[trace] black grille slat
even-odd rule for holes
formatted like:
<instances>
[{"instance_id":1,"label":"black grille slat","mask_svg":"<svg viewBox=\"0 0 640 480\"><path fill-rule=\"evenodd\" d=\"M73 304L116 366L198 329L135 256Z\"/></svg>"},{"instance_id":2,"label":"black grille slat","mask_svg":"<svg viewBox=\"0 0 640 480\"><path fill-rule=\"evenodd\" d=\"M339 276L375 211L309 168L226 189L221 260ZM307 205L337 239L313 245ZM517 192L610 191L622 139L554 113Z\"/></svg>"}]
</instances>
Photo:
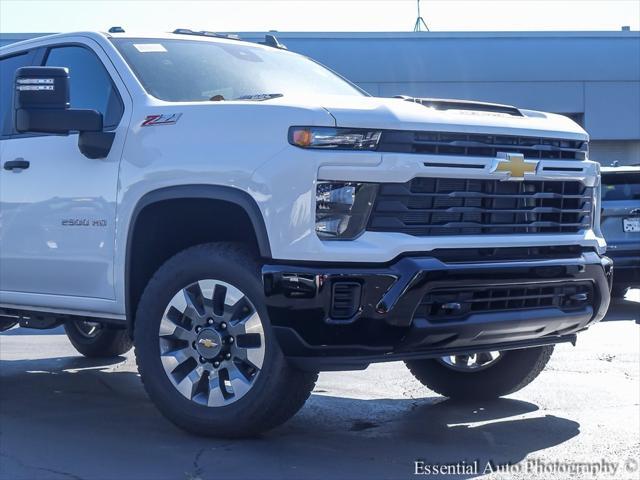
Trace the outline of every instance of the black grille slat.
<instances>
[{"instance_id":1,"label":"black grille slat","mask_svg":"<svg viewBox=\"0 0 640 480\"><path fill-rule=\"evenodd\" d=\"M361 287L359 283L353 282L338 282L333 285L332 292L332 296L331 317L334 319L348 319L354 315L358 309L360 304Z\"/></svg>"},{"instance_id":2,"label":"black grille slat","mask_svg":"<svg viewBox=\"0 0 640 480\"><path fill-rule=\"evenodd\" d=\"M496 157L498 152L523 154L525 158L536 159L585 159L586 142L580 140L519 136L513 136L478 134L467 134L444 132L403 131L390 131L383 132L377 151L388 152L400 152L439 155L453 155L483 157Z\"/></svg>"},{"instance_id":3,"label":"black grille slat","mask_svg":"<svg viewBox=\"0 0 640 480\"><path fill-rule=\"evenodd\" d=\"M395 196L402 196L409 192L414 197L435 198L440 197L463 198L522 198L524 194L494 194L485 192L463 191L456 191L445 193L411 191L409 187L405 189L405 184L397 184L403 190L398 190L395 185L387 184L383 184L381 193L388 197ZM552 200L555 199L583 199L588 197L583 194L568 194L564 195L560 193L546 192L535 192L535 193L526 194L527 198Z\"/></svg>"},{"instance_id":4,"label":"black grille slat","mask_svg":"<svg viewBox=\"0 0 640 480\"><path fill-rule=\"evenodd\" d=\"M501 209L498 211L505 213L582 213L584 214L589 213L589 210L583 209L567 209L552 207L535 207L531 208L509 209ZM492 213L496 211L495 209L487 208L465 206L463 207L454 206L452 207L446 207L446 211L452 213ZM421 208L420 212L441 212L445 210L439 209ZM410 208L407 208L406 212L410 212Z\"/></svg>"},{"instance_id":5,"label":"black grille slat","mask_svg":"<svg viewBox=\"0 0 640 480\"><path fill-rule=\"evenodd\" d=\"M444 147L461 149L459 150L464 152L464 149L471 149L476 147L487 148L487 144L477 141L454 141L446 142L422 141L418 139L414 139L414 145L426 146L427 145L433 146L441 148ZM574 152L581 151L577 148L560 148L559 146L557 151L553 147L542 145L536 146L532 146L497 144L494 143L490 144L491 148L503 151L513 150L526 151L545 152L562 151L576 153Z\"/></svg>"},{"instance_id":6,"label":"black grille slat","mask_svg":"<svg viewBox=\"0 0 640 480\"><path fill-rule=\"evenodd\" d=\"M421 196L426 198L431 197L436 198L440 197L463 198L479 199L486 198L490 199L501 198L523 198L523 195L512 194L514 195L506 194L495 194L476 192L462 192L440 193L431 193L413 192L412 195L417 197ZM589 198L582 195L565 195L546 192L537 192L537 193L526 196L526 198L551 200L564 198L575 199L580 199Z\"/></svg>"},{"instance_id":7,"label":"black grille slat","mask_svg":"<svg viewBox=\"0 0 640 480\"><path fill-rule=\"evenodd\" d=\"M502 296L492 296L491 301L510 301L527 299L532 297L532 295L516 295L510 296L506 294L502 294ZM467 303L475 303L486 302L486 300L482 298L478 299L472 299L464 301ZM556 294L547 294L543 295L536 295L539 299L546 298L554 298Z\"/></svg>"},{"instance_id":8,"label":"black grille slat","mask_svg":"<svg viewBox=\"0 0 640 480\"><path fill-rule=\"evenodd\" d=\"M585 308L592 303L593 299L592 285L588 283L558 283L541 285L475 286L464 286L452 288L438 288L425 294L413 317L425 318L431 321L449 321L462 320L473 314L518 311L545 308L557 308L563 311L568 311ZM586 299L576 299L576 294L586 294Z\"/></svg>"},{"instance_id":9,"label":"black grille slat","mask_svg":"<svg viewBox=\"0 0 640 480\"><path fill-rule=\"evenodd\" d=\"M439 224L437 228L451 228L455 229L474 228L479 228L486 229L499 227L502 228L550 228L579 227L586 228L589 224L581 223L565 223L545 221L531 222L526 224L512 223L496 223L460 222L454 222L456 221ZM418 228L426 228L418 225L414 226L410 225L407 226L404 221L406 230L410 230Z\"/></svg>"},{"instance_id":10,"label":"black grille slat","mask_svg":"<svg viewBox=\"0 0 640 480\"><path fill-rule=\"evenodd\" d=\"M368 226L369 231L388 231L405 233L417 236L434 235L465 235L489 233L496 234L531 233L576 233L591 226L592 199L593 189L575 181L534 181L507 182L488 179L425 178L420 177L404 184L382 184Z\"/></svg>"}]
</instances>

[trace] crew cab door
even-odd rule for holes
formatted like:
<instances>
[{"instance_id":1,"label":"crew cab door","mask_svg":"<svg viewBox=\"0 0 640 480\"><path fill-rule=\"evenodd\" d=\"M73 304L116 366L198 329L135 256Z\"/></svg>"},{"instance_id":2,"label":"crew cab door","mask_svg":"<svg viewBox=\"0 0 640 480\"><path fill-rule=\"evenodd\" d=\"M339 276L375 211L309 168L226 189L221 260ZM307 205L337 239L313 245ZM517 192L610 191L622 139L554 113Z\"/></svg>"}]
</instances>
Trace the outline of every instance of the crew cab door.
<instances>
[{"instance_id":1,"label":"crew cab door","mask_svg":"<svg viewBox=\"0 0 640 480\"><path fill-rule=\"evenodd\" d=\"M16 61L1 57L2 83L2 119L0 191L0 303L21 305L56 306L55 296L114 299L114 275L113 271L116 207L119 165L131 108L131 100L109 59L99 45L91 40L80 38L78 42L57 44L38 49L35 65L65 67L69 69L71 108L95 109L103 114L105 131L115 131L115 138L107 157L98 159L88 158L79 151L77 131L66 135L32 133L17 134L12 117L5 109L12 109Z\"/></svg>"}]
</instances>

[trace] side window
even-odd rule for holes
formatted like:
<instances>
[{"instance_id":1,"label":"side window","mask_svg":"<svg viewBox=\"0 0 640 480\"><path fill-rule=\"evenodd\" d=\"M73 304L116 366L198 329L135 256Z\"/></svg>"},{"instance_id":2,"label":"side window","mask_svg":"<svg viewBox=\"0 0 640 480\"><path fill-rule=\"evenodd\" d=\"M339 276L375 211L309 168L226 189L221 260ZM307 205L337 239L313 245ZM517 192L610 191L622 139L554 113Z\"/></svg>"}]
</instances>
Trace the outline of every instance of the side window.
<instances>
[{"instance_id":1,"label":"side window","mask_svg":"<svg viewBox=\"0 0 640 480\"><path fill-rule=\"evenodd\" d=\"M0 134L5 135L9 135L13 133L13 112L14 82L15 72L18 68L30 65L30 61L32 56L29 51L22 53L2 58L0 58Z\"/></svg>"},{"instance_id":2,"label":"side window","mask_svg":"<svg viewBox=\"0 0 640 480\"><path fill-rule=\"evenodd\" d=\"M105 128L111 128L117 125L123 113L123 106L117 91L114 86L108 73L99 58L88 48L77 46L52 47L47 56L45 66L65 67L69 69L70 81L70 103L72 108L85 109L93 109L103 114Z\"/></svg>"}]
</instances>

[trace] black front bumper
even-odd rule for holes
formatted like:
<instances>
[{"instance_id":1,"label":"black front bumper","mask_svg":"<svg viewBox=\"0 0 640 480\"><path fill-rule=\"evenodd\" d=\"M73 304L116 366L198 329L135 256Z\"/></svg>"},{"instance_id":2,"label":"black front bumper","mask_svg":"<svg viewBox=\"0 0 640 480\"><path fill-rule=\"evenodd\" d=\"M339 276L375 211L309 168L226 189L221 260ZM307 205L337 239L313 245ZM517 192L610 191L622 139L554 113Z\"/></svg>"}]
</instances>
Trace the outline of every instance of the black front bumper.
<instances>
[{"instance_id":1,"label":"black front bumper","mask_svg":"<svg viewBox=\"0 0 640 480\"><path fill-rule=\"evenodd\" d=\"M299 265L264 265L263 276L268 313L277 338L285 355L299 367L312 370L335 370L364 368L374 362L423 358L491 350L505 350L557 343L575 340L575 334L603 318L608 308L611 282L611 261L591 251L583 251L566 258L527 260L455 261L429 256L404 257L392 264L377 267L353 265L337 266L333 264ZM482 292L497 288L517 292L548 291L543 288L579 285L588 287L588 298L577 307L568 308L539 304L531 308L495 308L513 304L493 304L493 311L471 311L449 318L434 318L420 313L425 296L443 291L470 290ZM351 285L355 300L354 315L336 318L337 285Z\"/></svg>"}]
</instances>

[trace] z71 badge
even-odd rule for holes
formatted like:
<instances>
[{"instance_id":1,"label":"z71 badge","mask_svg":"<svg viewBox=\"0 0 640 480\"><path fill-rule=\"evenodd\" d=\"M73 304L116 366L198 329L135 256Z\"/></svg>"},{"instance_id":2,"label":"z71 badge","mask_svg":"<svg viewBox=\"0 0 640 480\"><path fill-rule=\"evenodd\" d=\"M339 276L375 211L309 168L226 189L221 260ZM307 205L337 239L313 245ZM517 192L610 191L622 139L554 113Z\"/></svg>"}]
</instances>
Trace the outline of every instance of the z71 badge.
<instances>
[{"instance_id":1,"label":"z71 badge","mask_svg":"<svg viewBox=\"0 0 640 480\"><path fill-rule=\"evenodd\" d=\"M175 124L179 120L183 113L175 113L173 114L161 114L147 115L141 125L142 127L148 126L171 125Z\"/></svg>"}]
</instances>

